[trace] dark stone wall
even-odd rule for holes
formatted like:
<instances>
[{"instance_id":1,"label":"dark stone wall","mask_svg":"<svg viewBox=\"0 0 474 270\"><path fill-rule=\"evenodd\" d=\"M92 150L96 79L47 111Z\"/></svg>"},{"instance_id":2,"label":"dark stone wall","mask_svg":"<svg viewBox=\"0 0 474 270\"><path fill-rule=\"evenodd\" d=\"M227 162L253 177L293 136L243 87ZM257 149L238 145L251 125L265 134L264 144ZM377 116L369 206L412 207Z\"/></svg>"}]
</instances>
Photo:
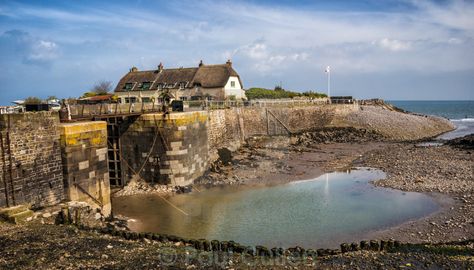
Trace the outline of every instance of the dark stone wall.
<instances>
[{"instance_id":1,"label":"dark stone wall","mask_svg":"<svg viewBox=\"0 0 474 270\"><path fill-rule=\"evenodd\" d=\"M128 126L121 133L122 154L124 159L122 166L124 173L125 182L129 182L133 179L142 179L148 182L181 186L191 184L193 180L202 175L208 167L208 151L207 112L196 112L174 113L165 115L159 114L146 114L141 116Z\"/></svg>"},{"instance_id":2,"label":"dark stone wall","mask_svg":"<svg viewBox=\"0 0 474 270\"><path fill-rule=\"evenodd\" d=\"M29 204L33 207L39 207L56 204L64 199L61 154L59 139L59 115L54 112L32 112L28 113L0 115L0 208L8 205Z\"/></svg>"}]
</instances>

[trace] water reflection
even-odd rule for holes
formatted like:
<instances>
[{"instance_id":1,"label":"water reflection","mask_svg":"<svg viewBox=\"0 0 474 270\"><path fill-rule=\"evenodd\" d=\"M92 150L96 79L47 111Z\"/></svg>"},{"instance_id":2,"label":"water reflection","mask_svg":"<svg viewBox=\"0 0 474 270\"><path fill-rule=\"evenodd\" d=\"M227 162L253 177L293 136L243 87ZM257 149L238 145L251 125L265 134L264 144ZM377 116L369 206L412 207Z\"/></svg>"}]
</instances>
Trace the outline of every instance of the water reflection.
<instances>
[{"instance_id":1,"label":"water reflection","mask_svg":"<svg viewBox=\"0 0 474 270\"><path fill-rule=\"evenodd\" d=\"M372 230L379 229L428 214L436 210L437 206L429 197L418 193L406 193L394 190L375 187L368 182L385 177L383 172L376 170L361 169L348 172L337 172L324 175L315 179L268 187L232 187L216 188L196 193L176 195L168 199L172 203L186 212L187 216L169 205L156 195L144 195L118 198L113 201L114 213L124 215L138 220L132 229L139 231L150 231L176 235L192 238L202 238L224 240L232 240L248 245L263 244L269 246L289 246L298 245L306 247L331 247L345 241L359 240L364 234Z\"/></svg>"}]
</instances>

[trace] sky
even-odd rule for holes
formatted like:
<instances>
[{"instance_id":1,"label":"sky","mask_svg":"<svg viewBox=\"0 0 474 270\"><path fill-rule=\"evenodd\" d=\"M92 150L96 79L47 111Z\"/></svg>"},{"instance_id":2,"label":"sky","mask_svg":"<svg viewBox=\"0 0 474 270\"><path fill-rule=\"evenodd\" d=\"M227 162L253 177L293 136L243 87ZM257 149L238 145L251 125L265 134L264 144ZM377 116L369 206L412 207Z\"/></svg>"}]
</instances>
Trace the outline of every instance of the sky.
<instances>
[{"instance_id":1,"label":"sky","mask_svg":"<svg viewBox=\"0 0 474 270\"><path fill-rule=\"evenodd\" d=\"M6 105L15 100L33 96L44 98L51 95L62 98L79 96L100 81L111 81L114 85L134 65L140 70L155 69L161 61L166 68L197 66L201 58L205 64L219 64L231 59L234 67L241 77L245 88L256 87L273 88L281 83L286 90L327 92L327 75L324 71L326 66L331 66L331 95L351 95L357 98L381 98L391 100L474 100L474 1L449 0L437 1L409 0L371 0L293 1L289 0L269 1L246 0L218 1L205 0L199 1L86 1L0 1L0 105Z\"/></svg>"}]
</instances>

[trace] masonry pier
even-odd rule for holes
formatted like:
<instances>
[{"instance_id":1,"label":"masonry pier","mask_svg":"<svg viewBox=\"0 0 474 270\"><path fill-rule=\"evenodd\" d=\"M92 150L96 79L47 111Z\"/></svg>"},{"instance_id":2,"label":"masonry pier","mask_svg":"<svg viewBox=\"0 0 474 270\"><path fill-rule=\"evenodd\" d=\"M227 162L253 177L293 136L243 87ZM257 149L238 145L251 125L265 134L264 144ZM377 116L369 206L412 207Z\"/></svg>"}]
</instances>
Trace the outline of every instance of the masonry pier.
<instances>
[{"instance_id":1,"label":"masonry pier","mask_svg":"<svg viewBox=\"0 0 474 270\"><path fill-rule=\"evenodd\" d=\"M205 173L211 163L218 158L219 149L236 150L251 136L289 136L310 130L331 127L350 127L372 131L396 140L419 139L436 135L453 128L447 120L401 113L386 105L361 106L357 104L330 105L255 107L239 107L202 111L161 113L146 111L123 113L114 113L110 110L98 115L90 114L86 119L82 109L81 118L73 117L73 121L61 123L57 112L30 112L19 114L0 114L0 208L24 204L34 209L57 204L68 200L83 201L102 211L106 215L111 214L110 187L122 187L132 181L139 180L163 185L186 186Z\"/></svg>"}]
</instances>

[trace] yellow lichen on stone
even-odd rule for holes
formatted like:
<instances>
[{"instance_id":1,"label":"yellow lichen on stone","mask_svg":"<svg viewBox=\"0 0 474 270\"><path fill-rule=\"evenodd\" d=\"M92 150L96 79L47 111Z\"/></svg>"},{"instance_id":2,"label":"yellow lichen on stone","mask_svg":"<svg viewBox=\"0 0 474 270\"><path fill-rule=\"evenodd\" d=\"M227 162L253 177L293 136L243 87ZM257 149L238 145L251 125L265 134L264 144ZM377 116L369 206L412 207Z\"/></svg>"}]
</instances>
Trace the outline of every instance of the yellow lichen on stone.
<instances>
[{"instance_id":1,"label":"yellow lichen on stone","mask_svg":"<svg viewBox=\"0 0 474 270\"><path fill-rule=\"evenodd\" d=\"M107 135L107 129L106 122L102 121L84 122L68 124L62 124L60 127L61 140L61 144L67 146L73 146L78 145L88 140L89 140L91 146L99 146L105 144Z\"/></svg>"},{"instance_id":2,"label":"yellow lichen on stone","mask_svg":"<svg viewBox=\"0 0 474 270\"><path fill-rule=\"evenodd\" d=\"M86 121L88 122L83 122L71 123L61 124L60 127L61 135L69 135L83 133L95 131L99 131L106 130L107 126L106 122L104 121Z\"/></svg>"},{"instance_id":3,"label":"yellow lichen on stone","mask_svg":"<svg viewBox=\"0 0 474 270\"><path fill-rule=\"evenodd\" d=\"M103 144L105 140L105 138L99 134L99 136L90 138L90 141L91 145L95 146L99 146Z\"/></svg>"},{"instance_id":4,"label":"yellow lichen on stone","mask_svg":"<svg viewBox=\"0 0 474 270\"><path fill-rule=\"evenodd\" d=\"M178 126L184 126L198 122L205 123L208 118L208 113L205 111L198 111L196 112L174 112L166 115L164 118L162 114L145 114L141 116L142 119L148 121L155 121L160 123L164 122L164 126L168 124Z\"/></svg>"}]
</instances>

